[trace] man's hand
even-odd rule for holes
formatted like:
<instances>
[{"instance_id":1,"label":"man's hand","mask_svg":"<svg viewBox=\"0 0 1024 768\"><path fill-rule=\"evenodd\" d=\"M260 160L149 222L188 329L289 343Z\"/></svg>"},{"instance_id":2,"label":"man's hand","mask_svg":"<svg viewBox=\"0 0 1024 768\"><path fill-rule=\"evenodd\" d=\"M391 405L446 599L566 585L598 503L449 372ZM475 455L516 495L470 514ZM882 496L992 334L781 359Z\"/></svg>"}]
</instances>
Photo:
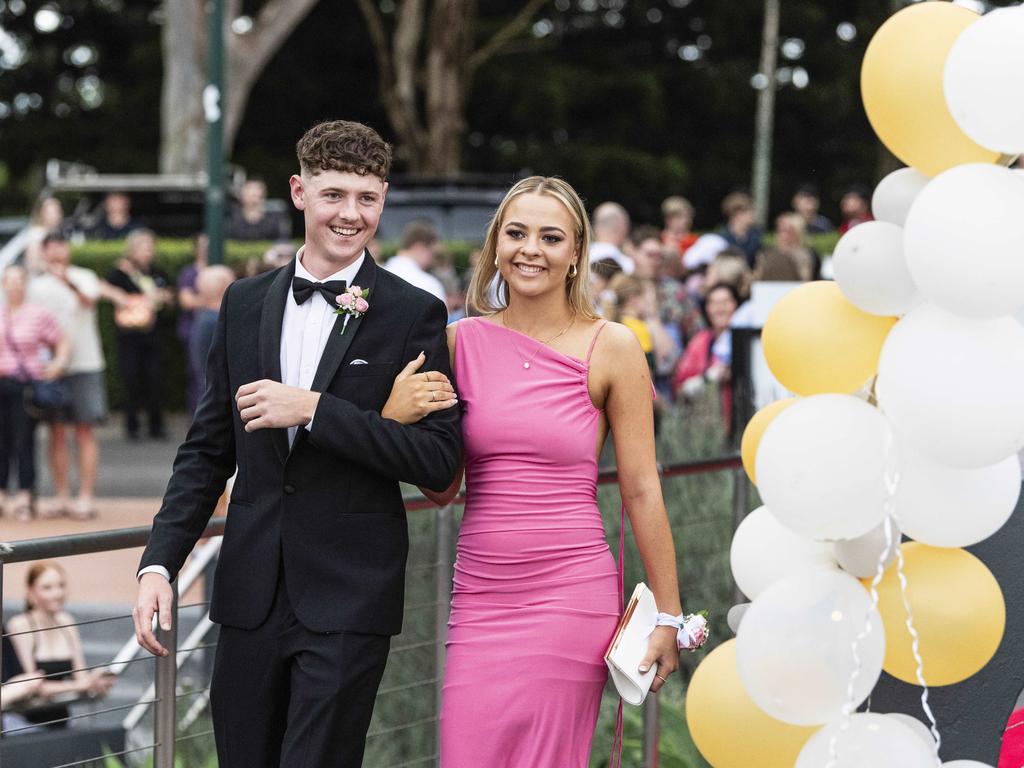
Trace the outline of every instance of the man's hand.
<instances>
[{"instance_id":1,"label":"man's hand","mask_svg":"<svg viewBox=\"0 0 1024 768\"><path fill-rule=\"evenodd\" d=\"M307 425L312 420L321 394L297 387L292 387L270 380L260 380L241 386L236 395L236 404L248 433L263 428L287 428Z\"/></svg>"},{"instance_id":2,"label":"man's hand","mask_svg":"<svg viewBox=\"0 0 1024 768\"><path fill-rule=\"evenodd\" d=\"M152 628L152 619L154 614L158 614L160 627L166 631L171 628L172 616L173 592L169 582L160 573L145 573L140 579L136 604L132 611L136 637L139 644L155 656L166 656L168 652L157 640Z\"/></svg>"}]
</instances>

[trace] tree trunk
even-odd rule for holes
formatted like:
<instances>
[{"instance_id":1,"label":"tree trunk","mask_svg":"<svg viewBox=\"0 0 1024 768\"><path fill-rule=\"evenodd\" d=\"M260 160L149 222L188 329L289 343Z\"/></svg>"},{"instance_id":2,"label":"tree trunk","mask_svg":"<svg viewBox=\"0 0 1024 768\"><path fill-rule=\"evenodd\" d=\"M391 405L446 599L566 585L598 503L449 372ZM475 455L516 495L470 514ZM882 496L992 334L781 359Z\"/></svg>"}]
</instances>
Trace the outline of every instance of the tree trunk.
<instances>
[{"instance_id":1,"label":"tree trunk","mask_svg":"<svg viewBox=\"0 0 1024 768\"><path fill-rule=\"evenodd\" d=\"M426 111L430 151L421 172L430 175L447 176L456 174L460 171L461 141L466 129L465 116L465 101L469 81L468 62L472 44L471 36L476 14L476 0L436 0L431 20L430 35L426 64Z\"/></svg>"},{"instance_id":2,"label":"tree trunk","mask_svg":"<svg viewBox=\"0 0 1024 768\"><path fill-rule=\"evenodd\" d=\"M161 173L198 173L206 168L207 126L203 110L202 93L207 83L206 60L208 44L208 19L204 0L166 0L164 4L165 20L162 36L164 74L162 87L160 169ZM227 67L224 98L220 107L224 110L224 152L229 155L241 124L251 91L267 64L302 19L310 12L318 0L269 0L261 8L251 30L244 35L235 35L228 26L224 31L227 48ZM226 26L238 15L239 3L235 0L226 0Z\"/></svg>"},{"instance_id":3,"label":"tree trunk","mask_svg":"<svg viewBox=\"0 0 1024 768\"><path fill-rule=\"evenodd\" d=\"M206 127L200 95L206 82L206 61L207 37L206 16L202 3L195 0L172 0L164 4L165 20L162 31L162 55L164 69L161 99L161 140L159 158L160 173L193 173L205 168Z\"/></svg>"},{"instance_id":4,"label":"tree trunk","mask_svg":"<svg viewBox=\"0 0 1024 768\"><path fill-rule=\"evenodd\" d=\"M765 87L758 93L756 117L754 154L752 173L752 193L754 201L756 222L761 226L765 226L769 210L776 87L776 71L779 30L780 0L765 0L764 21L762 37L762 46L759 73L766 78Z\"/></svg>"},{"instance_id":5,"label":"tree trunk","mask_svg":"<svg viewBox=\"0 0 1024 768\"><path fill-rule=\"evenodd\" d=\"M384 21L375 0L357 0L373 44L379 72L380 97L398 142L397 155L407 163L409 172L415 175L456 175L460 169L462 138L466 130L465 105L474 70L499 52L526 29L536 13L549 0L527 0L516 15L477 50L472 50L478 0L434 0L429 11L430 22L424 47L425 0L402 0L396 12L397 21L390 37L386 31Z\"/></svg>"}]
</instances>

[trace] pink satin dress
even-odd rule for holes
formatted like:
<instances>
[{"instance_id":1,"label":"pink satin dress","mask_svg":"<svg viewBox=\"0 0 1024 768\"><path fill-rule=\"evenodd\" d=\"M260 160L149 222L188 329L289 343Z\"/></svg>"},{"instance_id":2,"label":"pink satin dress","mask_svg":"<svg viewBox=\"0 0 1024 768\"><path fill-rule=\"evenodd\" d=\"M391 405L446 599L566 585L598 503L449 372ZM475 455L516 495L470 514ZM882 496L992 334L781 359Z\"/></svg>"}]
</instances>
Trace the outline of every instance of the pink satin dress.
<instances>
[{"instance_id":1,"label":"pink satin dress","mask_svg":"<svg viewBox=\"0 0 1024 768\"><path fill-rule=\"evenodd\" d=\"M618 574L596 501L596 443L601 413L590 400L587 379L593 340L586 361L567 356L526 336L478 317L458 323L454 372L463 413L467 497L458 542L441 711L441 768L587 768L607 669L602 658L619 619Z\"/></svg>"}]
</instances>

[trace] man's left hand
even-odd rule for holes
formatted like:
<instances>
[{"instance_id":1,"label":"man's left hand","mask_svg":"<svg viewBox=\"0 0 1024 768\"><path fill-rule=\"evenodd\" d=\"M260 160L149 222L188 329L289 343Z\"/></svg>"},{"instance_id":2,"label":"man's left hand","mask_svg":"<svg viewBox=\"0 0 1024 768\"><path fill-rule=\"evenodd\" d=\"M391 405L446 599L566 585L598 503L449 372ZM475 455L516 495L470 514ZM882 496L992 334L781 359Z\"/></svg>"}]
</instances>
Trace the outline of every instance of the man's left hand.
<instances>
[{"instance_id":1,"label":"man's left hand","mask_svg":"<svg viewBox=\"0 0 1024 768\"><path fill-rule=\"evenodd\" d=\"M293 387L271 380L260 380L241 386L236 395L236 404L248 433L263 428L287 428L307 425L312 420L321 394L297 387Z\"/></svg>"}]
</instances>

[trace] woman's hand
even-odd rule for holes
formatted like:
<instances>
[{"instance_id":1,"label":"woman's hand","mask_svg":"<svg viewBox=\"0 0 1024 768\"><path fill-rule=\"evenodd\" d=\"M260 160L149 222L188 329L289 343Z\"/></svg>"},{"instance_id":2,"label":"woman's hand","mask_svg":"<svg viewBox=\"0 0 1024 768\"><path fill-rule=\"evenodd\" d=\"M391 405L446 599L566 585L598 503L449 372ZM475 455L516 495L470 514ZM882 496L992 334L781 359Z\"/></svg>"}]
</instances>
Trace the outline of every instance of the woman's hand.
<instances>
[{"instance_id":1,"label":"woman's hand","mask_svg":"<svg viewBox=\"0 0 1024 768\"><path fill-rule=\"evenodd\" d=\"M97 697L105 696L109 691L116 680L116 676L105 670L93 670L90 675L87 690L88 696Z\"/></svg>"},{"instance_id":2,"label":"woman's hand","mask_svg":"<svg viewBox=\"0 0 1024 768\"><path fill-rule=\"evenodd\" d=\"M679 665L679 653L677 643L677 631L675 627L667 626L657 626L649 639L647 653L639 667L639 672L645 672L653 663L657 664L656 675L651 687L652 692L657 693L672 673L676 671Z\"/></svg>"},{"instance_id":3,"label":"woman's hand","mask_svg":"<svg viewBox=\"0 0 1024 768\"><path fill-rule=\"evenodd\" d=\"M447 376L437 371L416 373L425 361L425 354L422 352L396 376L391 394L381 413L382 417L394 420L406 425L416 423L431 413L453 407L458 404L457 396Z\"/></svg>"}]
</instances>

